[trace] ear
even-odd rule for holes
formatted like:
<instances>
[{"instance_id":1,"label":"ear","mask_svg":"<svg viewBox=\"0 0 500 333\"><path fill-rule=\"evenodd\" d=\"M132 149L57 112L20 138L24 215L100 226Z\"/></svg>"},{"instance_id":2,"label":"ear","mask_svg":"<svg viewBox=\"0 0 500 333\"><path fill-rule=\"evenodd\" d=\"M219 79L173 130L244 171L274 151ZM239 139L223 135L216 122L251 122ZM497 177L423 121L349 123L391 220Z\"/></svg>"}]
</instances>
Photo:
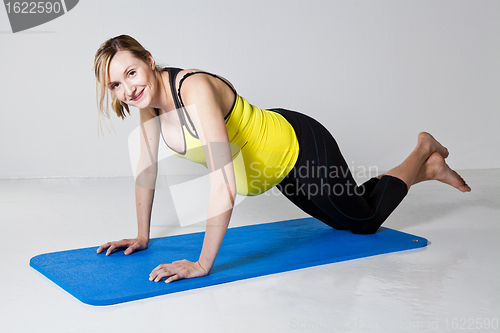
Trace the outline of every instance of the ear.
<instances>
[{"instance_id":1,"label":"ear","mask_svg":"<svg viewBox=\"0 0 500 333\"><path fill-rule=\"evenodd\" d=\"M150 65L151 69L154 71L156 67L155 61L151 54L149 52L148 54L148 58Z\"/></svg>"}]
</instances>

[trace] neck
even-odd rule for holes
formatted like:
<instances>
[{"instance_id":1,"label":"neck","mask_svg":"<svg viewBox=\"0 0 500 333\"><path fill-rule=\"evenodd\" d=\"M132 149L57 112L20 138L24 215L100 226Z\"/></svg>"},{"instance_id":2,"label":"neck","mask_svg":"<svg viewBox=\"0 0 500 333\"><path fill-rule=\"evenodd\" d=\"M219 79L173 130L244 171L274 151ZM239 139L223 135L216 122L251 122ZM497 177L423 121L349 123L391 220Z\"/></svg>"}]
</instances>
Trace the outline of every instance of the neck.
<instances>
[{"instance_id":1,"label":"neck","mask_svg":"<svg viewBox=\"0 0 500 333\"><path fill-rule=\"evenodd\" d=\"M168 79L166 85L163 77L163 73L161 73L155 77L157 78L156 82L156 94L154 98L149 106L154 108L158 108L167 111L171 109L170 105L173 103L172 97L167 92Z\"/></svg>"}]
</instances>

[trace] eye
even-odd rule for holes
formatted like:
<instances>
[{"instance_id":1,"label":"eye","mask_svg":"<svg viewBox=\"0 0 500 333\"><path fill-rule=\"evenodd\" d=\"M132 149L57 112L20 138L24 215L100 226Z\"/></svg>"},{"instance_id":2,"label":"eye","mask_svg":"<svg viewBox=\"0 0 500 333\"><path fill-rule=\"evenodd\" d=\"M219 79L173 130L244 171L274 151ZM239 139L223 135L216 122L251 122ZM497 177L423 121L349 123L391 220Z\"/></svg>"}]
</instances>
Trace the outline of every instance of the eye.
<instances>
[{"instance_id":1,"label":"eye","mask_svg":"<svg viewBox=\"0 0 500 333\"><path fill-rule=\"evenodd\" d=\"M130 76L134 76L136 73L136 71L134 70L130 70L132 71L129 71L128 75Z\"/></svg>"},{"instance_id":2,"label":"eye","mask_svg":"<svg viewBox=\"0 0 500 333\"><path fill-rule=\"evenodd\" d=\"M117 83L115 83L111 85L110 89L112 90L118 87L120 85Z\"/></svg>"}]
</instances>

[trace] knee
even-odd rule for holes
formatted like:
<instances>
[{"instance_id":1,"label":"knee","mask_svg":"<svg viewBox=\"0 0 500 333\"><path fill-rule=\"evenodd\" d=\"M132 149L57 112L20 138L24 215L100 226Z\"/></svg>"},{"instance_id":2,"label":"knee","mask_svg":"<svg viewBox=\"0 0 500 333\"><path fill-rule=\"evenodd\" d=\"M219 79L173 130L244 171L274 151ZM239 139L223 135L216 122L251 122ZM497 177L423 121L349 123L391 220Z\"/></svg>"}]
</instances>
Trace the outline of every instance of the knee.
<instances>
[{"instance_id":1,"label":"knee","mask_svg":"<svg viewBox=\"0 0 500 333\"><path fill-rule=\"evenodd\" d=\"M374 224L365 224L363 225L355 226L355 227L348 229L354 234L367 235L374 234L378 231L379 227L379 225L378 224L372 225Z\"/></svg>"}]
</instances>

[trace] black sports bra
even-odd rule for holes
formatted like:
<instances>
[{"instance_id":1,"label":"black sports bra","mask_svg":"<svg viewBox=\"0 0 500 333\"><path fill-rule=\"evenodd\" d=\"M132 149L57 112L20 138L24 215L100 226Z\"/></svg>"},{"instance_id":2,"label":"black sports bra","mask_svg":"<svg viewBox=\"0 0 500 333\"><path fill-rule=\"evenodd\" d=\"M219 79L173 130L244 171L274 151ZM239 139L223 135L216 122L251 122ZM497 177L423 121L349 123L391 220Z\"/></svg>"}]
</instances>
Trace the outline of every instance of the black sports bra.
<instances>
[{"instance_id":1,"label":"black sports bra","mask_svg":"<svg viewBox=\"0 0 500 333\"><path fill-rule=\"evenodd\" d=\"M186 110L181 95L181 88L184 80L190 76L197 74L206 74L217 78L224 82L231 89L235 95L235 99L231 108L229 112L225 117L225 119L229 117L234 107L236 100L237 92L228 82L224 80L220 77L214 74L205 72L191 72L184 75L180 81L178 89L176 93L175 86L176 78L179 72L184 69L172 67L166 67L162 70L169 72L169 82L175 106L177 110L181 126L185 126L188 130L190 135L195 138L200 139L197 133L193 123ZM158 117L159 115L159 109L155 108L155 112Z\"/></svg>"}]
</instances>

